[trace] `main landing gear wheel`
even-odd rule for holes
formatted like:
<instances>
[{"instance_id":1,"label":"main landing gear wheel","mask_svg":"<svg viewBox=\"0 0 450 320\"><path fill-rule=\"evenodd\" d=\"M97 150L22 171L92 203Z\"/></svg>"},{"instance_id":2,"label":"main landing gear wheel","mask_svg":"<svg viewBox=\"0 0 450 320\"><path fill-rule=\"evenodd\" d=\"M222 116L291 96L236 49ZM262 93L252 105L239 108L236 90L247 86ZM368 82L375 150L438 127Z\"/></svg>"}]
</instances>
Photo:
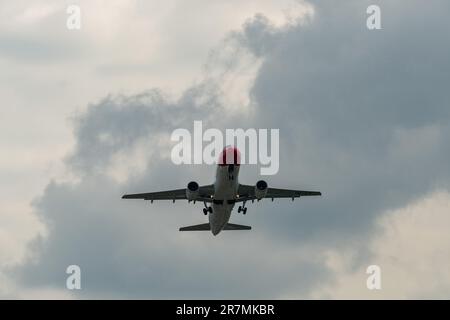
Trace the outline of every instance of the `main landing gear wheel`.
<instances>
[{"instance_id":1,"label":"main landing gear wheel","mask_svg":"<svg viewBox=\"0 0 450 320\"><path fill-rule=\"evenodd\" d=\"M204 210L203 211L204 215L206 215L209 213L207 212L212 213L212 207L206 207L202 209Z\"/></svg>"},{"instance_id":2,"label":"main landing gear wheel","mask_svg":"<svg viewBox=\"0 0 450 320\"><path fill-rule=\"evenodd\" d=\"M239 206L238 211L239 214L241 212L245 215L247 211L247 208L245 207Z\"/></svg>"}]
</instances>

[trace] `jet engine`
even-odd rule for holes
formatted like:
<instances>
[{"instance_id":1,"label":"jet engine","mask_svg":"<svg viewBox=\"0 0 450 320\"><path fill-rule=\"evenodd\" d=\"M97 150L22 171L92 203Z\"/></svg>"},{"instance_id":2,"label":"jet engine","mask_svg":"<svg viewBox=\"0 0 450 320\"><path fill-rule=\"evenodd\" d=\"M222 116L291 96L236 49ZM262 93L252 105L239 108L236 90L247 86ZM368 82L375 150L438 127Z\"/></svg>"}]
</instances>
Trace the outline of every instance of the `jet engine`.
<instances>
[{"instance_id":1,"label":"jet engine","mask_svg":"<svg viewBox=\"0 0 450 320\"><path fill-rule=\"evenodd\" d=\"M258 200L259 200L265 197L267 193L268 186L267 182L263 180L259 180L256 184L255 189L255 195L257 199Z\"/></svg>"},{"instance_id":2,"label":"jet engine","mask_svg":"<svg viewBox=\"0 0 450 320\"><path fill-rule=\"evenodd\" d=\"M199 186L197 182L193 181L192 181L188 183L186 190L186 196L189 201L196 200L197 196L198 198L199 190Z\"/></svg>"}]
</instances>

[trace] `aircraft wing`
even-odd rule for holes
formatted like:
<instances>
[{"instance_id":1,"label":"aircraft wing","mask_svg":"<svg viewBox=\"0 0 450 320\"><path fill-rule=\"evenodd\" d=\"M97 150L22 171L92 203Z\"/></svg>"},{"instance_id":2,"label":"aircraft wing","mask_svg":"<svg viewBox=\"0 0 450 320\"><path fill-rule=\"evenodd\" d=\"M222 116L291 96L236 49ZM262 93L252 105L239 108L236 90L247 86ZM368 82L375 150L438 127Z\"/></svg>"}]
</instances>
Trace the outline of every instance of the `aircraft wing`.
<instances>
[{"instance_id":1,"label":"aircraft wing","mask_svg":"<svg viewBox=\"0 0 450 320\"><path fill-rule=\"evenodd\" d=\"M149 200L153 202L155 200L173 200L171 201L187 199L186 194L186 188L183 189L179 189L164 191L133 194L127 194L121 197L124 199L138 199ZM212 197L214 193L214 185L209 185L199 187L199 193L198 197L195 201L208 202L212 202Z\"/></svg>"},{"instance_id":2,"label":"aircraft wing","mask_svg":"<svg viewBox=\"0 0 450 320\"><path fill-rule=\"evenodd\" d=\"M294 199L295 198L305 196L321 196L321 192L317 191L293 190L288 189L268 188L267 193L264 198L273 198L271 199L280 198L290 198ZM255 185L244 185L240 184L238 192L239 196L236 200L236 202L251 200L256 200L255 191Z\"/></svg>"}]
</instances>

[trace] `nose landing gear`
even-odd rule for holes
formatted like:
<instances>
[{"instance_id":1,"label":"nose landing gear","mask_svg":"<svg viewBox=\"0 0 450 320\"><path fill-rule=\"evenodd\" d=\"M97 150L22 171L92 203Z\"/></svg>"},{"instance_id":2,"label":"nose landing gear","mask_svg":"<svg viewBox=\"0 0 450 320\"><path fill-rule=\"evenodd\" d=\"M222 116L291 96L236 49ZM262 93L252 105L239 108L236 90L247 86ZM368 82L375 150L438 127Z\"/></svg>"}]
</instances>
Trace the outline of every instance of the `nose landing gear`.
<instances>
[{"instance_id":1,"label":"nose landing gear","mask_svg":"<svg viewBox=\"0 0 450 320\"><path fill-rule=\"evenodd\" d=\"M233 180L234 180L234 165L232 164L231 163L228 167L228 177L230 181Z\"/></svg>"}]
</instances>

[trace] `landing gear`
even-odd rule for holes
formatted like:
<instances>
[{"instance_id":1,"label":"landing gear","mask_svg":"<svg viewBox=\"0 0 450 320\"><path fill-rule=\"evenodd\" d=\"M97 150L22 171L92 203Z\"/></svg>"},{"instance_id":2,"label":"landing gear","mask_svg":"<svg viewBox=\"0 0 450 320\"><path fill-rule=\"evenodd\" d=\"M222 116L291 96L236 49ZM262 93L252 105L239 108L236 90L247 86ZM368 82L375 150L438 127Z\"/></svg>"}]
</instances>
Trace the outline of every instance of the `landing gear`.
<instances>
[{"instance_id":1,"label":"landing gear","mask_svg":"<svg viewBox=\"0 0 450 320\"><path fill-rule=\"evenodd\" d=\"M238 209L238 213L242 212L244 215L247 213L247 208L245 206L245 201L244 201L242 206L239 206Z\"/></svg>"},{"instance_id":2,"label":"landing gear","mask_svg":"<svg viewBox=\"0 0 450 320\"><path fill-rule=\"evenodd\" d=\"M238 212L239 213L241 212L245 215L247 211L247 208L240 206L239 205Z\"/></svg>"},{"instance_id":3,"label":"landing gear","mask_svg":"<svg viewBox=\"0 0 450 320\"><path fill-rule=\"evenodd\" d=\"M206 204L206 202L204 202L205 208L203 208L203 211L204 215L208 215L206 214L211 213L213 212L211 205L209 208Z\"/></svg>"},{"instance_id":4,"label":"landing gear","mask_svg":"<svg viewBox=\"0 0 450 320\"><path fill-rule=\"evenodd\" d=\"M230 181L233 180L234 180L234 164L230 164L228 167L228 177Z\"/></svg>"}]
</instances>

